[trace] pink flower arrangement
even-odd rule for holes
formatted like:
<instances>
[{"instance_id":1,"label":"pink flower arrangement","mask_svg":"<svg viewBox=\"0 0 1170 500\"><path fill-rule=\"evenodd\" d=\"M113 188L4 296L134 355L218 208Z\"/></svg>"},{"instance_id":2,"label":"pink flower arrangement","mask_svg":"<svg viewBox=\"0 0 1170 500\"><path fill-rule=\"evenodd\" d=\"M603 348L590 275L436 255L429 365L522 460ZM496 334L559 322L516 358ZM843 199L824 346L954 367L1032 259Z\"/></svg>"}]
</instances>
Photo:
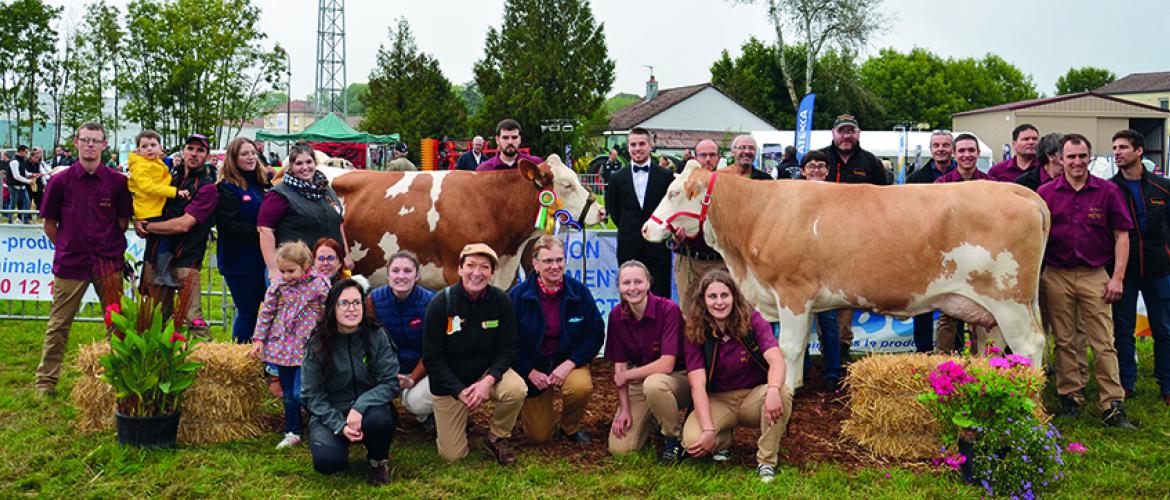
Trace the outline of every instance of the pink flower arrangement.
<instances>
[{"instance_id":1,"label":"pink flower arrangement","mask_svg":"<svg viewBox=\"0 0 1170 500\"><path fill-rule=\"evenodd\" d=\"M967 457L960 454L954 455L947 455L944 459L945 463L953 469L958 469L961 465L967 461Z\"/></svg>"},{"instance_id":2,"label":"pink flower arrangement","mask_svg":"<svg viewBox=\"0 0 1170 500\"><path fill-rule=\"evenodd\" d=\"M1078 442L1072 442L1067 445L1067 451L1075 453L1084 453L1088 450L1082 443Z\"/></svg>"},{"instance_id":3,"label":"pink flower arrangement","mask_svg":"<svg viewBox=\"0 0 1170 500\"><path fill-rule=\"evenodd\" d=\"M955 393L957 386L977 381L960 365L952 361L948 361L941 364L929 374L929 379L931 386L937 395L944 398Z\"/></svg>"}]
</instances>

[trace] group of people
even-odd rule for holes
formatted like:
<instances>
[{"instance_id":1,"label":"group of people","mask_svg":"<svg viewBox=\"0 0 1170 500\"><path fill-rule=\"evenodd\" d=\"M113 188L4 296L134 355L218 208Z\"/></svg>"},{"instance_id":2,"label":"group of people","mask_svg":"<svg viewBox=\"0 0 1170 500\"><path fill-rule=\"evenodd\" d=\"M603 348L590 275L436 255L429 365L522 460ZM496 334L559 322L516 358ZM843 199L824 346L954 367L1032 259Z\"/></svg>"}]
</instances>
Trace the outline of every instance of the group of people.
<instances>
[{"instance_id":1,"label":"group of people","mask_svg":"<svg viewBox=\"0 0 1170 500\"><path fill-rule=\"evenodd\" d=\"M50 159L45 158L45 151L40 147L31 148L20 144L15 151L0 152L0 184L3 190L3 209L13 211L40 210L46 185L55 167L71 165L74 160L67 148L58 145L54 150L55 156ZM6 220L10 223L17 222L29 223L31 215L9 213Z\"/></svg>"},{"instance_id":2,"label":"group of people","mask_svg":"<svg viewBox=\"0 0 1170 500\"><path fill-rule=\"evenodd\" d=\"M106 132L99 124L86 123L73 138L80 157L47 184L40 210L47 236L55 243L53 303L35 386L39 396L54 392L70 326L86 288L93 283L104 306L120 297L126 229L133 214L135 230L148 241L140 290L153 296L198 293L199 272L212 226L218 233L217 262L237 309L231 337L248 344L269 369L272 387L284 400L286 423L279 449L300 444L304 428L299 411L306 408L314 467L325 474L348 468L348 444L361 442L368 451L370 481L386 483L388 451L399 419L394 400L436 437L437 453L451 461L469 454L468 413L493 400L491 422L482 446L502 465L516 461L509 442L517 422L532 441L592 442L581 422L595 390L589 363L601 352L613 365L619 404L608 435L609 451L619 455L644 448L656 428L661 435L661 462L676 463L689 455L728 460L736 426L758 427L757 472L765 482L774 478L779 443L792 410L792 389L784 385L785 364L773 328L747 302L717 253L699 236L676 235L670 245L649 244L639 230L665 194L675 174L651 159L651 133L638 127L629 134L630 164L609 175L605 204L618 227L619 301L604 323L588 287L566 274L562 240L543 236L533 245L532 274L506 292L490 285L500 262L493 248L479 242L462 248L456 284L435 292L419 285L420 260L406 250L386 258L387 285L372 289L350 276L343 208L306 144L292 147L284 170L277 175L259 160L257 144L243 137L231 141L220 169L208 165L208 138L195 134L185 140L178 163L169 169L156 163L161 146L158 134L140 133L129 179L100 165ZM1064 416L1079 415L1087 375L1085 341L1093 348L1105 424L1132 428L1120 404L1134 389L1134 307L1139 289L1145 297L1155 340L1155 374L1170 405L1169 257L1164 251L1170 183L1142 168L1143 137L1134 131L1118 131L1111 146L1121 171L1110 183L1086 172L1092 145L1080 134L1040 137L1034 126L1022 125L1013 133L1016 155L985 174L975 167L980 142L972 135L936 131L931 138L932 161L909 178L911 182L1015 181L1038 191L1053 213L1041 290L1045 321L1056 340L1056 378ZM859 145L860 127L851 115L837 117L830 146L805 153L798 166L801 179L823 182L889 184L883 165ZM836 388L852 342L851 309L818 314L826 383ZM520 124L504 119L495 130L499 154L489 159L473 158L479 171L515 168L519 159L541 160L520 152ZM733 163L719 172L763 180L772 178L755 167L756 143L743 134L732 141ZM938 350L954 351L962 325L944 315L938 323ZM701 141L693 150L701 168L718 169L720 151L714 141ZM924 316L914 322L918 350L934 350L933 320ZM193 333L206 335L197 298L183 315ZM992 332L976 332L980 346L994 342ZM679 304L670 300L672 279L678 287Z\"/></svg>"},{"instance_id":3,"label":"group of people","mask_svg":"<svg viewBox=\"0 0 1170 500\"><path fill-rule=\"evenodd\" d=\"M1170 194L1170 180L1147 171L1142 163L1145 147L1143 134L1132 130L1120 130L1111 137L1111 150L1118 172L1110 179L1097 178L1088 171L1093 158L1091 140L1080 134L1050 133L1042 137L1034 125L1021 124L1012 131L1012 156L982 172L974 168L979 142L967 133L954 137L948 131L934 131L930 141L931 160L907 179L909 183L952 182L971 180L1014 182L1035 191L1045 201L1051 213L1052 224L1041 277L1040 302L1045 325L1054 341L1056 389L1062 403L1056 415L1075 418L1081 413L1088 374L1086 344L1093 349L1099 392L1098 403L1105 425L1135 428L1124 412L1123 400L1134 397L1137 375L1135 344L1136 306L1139 291L1144 299L1154 344L1154 376L1160 389L1159 400L1170 406L1170 257L1165 250L1168 236L1166 199ZM937 350L951 353L962 346L955 333L964 325L940 314L937 336ZM931 314L915 318L915 345L920 352L932 350ZM995 332L976 327L974 333L976 349L981 353L989 343L1002 342Z\"/></svg>"}]
</instances>

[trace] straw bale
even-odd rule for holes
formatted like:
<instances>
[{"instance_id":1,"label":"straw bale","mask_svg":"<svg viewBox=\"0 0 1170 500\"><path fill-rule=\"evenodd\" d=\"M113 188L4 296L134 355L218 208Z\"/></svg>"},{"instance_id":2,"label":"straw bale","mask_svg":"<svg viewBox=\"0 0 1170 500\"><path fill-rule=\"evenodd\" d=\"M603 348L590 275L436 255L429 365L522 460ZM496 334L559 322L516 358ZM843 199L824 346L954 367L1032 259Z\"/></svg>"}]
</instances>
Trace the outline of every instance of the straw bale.
<instances>
[{"instance_id":1,"label":"straw bale","mask_svg":"<svg viewBox=\"0 0 1170 500\"><path fill-rule=\"evenodd\" d=\"M899 459L926 458L937 455L941 447L938 437L941 426L928 409L917 402L917 396L930 390L927 374L945 361L955 361L967 366L974 358L914 353L890 355L871 355L852 363L844 383L848 387L850 418L842 423L842 436L857 442L874 454ZM1038 387L1037 394L1041 392L1045 379L1038 371L1020 368L1019 374L1033 378ZM1048 417L1039 404L1035 415L1046 421Z\"/></svg>"},{"instance_id":2,"label":"straw bale","mask_svg":"<svg viewBox=\"0 0 1170 500\"><path fill-rule=\"evenodd\" d=\"M179 442L193 444L216 443L255 437L267 432L262 415L265 402L271 398L263 381L261 363L248 355L251 346L217 342L204 342L196 345L189 359L203 364L193 385L185 392L181 406L182 415L178 435ZM103 371L96 360L109 351L108 343L101 342L81 347L76 367L83 373L74 388L71 397L79 412L77 428L82 431L108 430L114 428L114 390L96 377Z\"/></svg>"}]
</instances>

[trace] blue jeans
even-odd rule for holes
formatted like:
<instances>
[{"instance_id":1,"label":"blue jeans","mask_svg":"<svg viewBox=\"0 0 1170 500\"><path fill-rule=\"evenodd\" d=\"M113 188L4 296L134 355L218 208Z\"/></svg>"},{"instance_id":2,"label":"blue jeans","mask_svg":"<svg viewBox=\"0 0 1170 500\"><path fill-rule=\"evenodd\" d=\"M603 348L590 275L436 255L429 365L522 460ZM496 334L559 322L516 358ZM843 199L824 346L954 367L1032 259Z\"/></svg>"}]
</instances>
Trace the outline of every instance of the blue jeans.
<instances>
[{"instance_id":1,"label":"blue jeans","mask_svg":"<svg viewBox=\"0 0 1170 500\"><path fill-rule=\"evenodd\" d=\"M303 405L301 397L301 366L276 366L282 389L283 397L283 404L285 415L285 432L299 435L302 431L302 422L300 409Z\"/></svg>"},{"instance_id":2,"label":"blue jeans","mask_svg":"<svg viewBox=\"0 0 1170 500\"><path fill-rule=\"evenodd\" d=\"M236 315L232 330L232 337L235 342L247 344L251 342L257 319L258 311L266 291L264 275L224 275L223 277L229 289L236 308Z\"/></svg>"},{"instance_id":3,"label":"blue jeans","mask_svg":"<svg viewBox=\"0 0 1170 500\"><path fill-rule=\"evenodd\" d=\"M27 188L13 189L10 185L9 190L9 199L8 208L11 210L30 210L30 196ZM19 218L24 222L29 222L31 218L29 215L20 215ZM14 219L14 216L9 216L9 223Z\"/></svg>"},{"instance_id":4,"label":"blue jeans","mask_svg":"<svg viewBox=\"0 0 1170 500\"><path fill-rule=\"evenodd\" d=\"M840 379L842 375L841 370L841 350L840 335L836 310L831 310L816 313L816 322L821 355L823 363L823 378L831 378ZM811 366L810 356L806 347L803 370L807 373ZM779 323L774 323L774 333L779 337Z\"/></svg>"},{"instance_id":5,"label":"blue jeans","mask_svg":"<svg viewBox=\"0 0 1170 500\"><path fill-rule=\"evenodd\" d=\"M1154 344L1154 374L1163 395L1170 394L1170 292L1170 276L1125 280L1122 297L1112 305L1115 345L1117 352L1121 386L1132 391L1135 386L1137 377L1137 371L1135 337L1137 296L1140 290L1145 302Z\"/></svg>"},{"instance_id":6,"label":"blue jeans","mask_svg":"<svg viewBox=\"0 0 1170 500\"><path fill-rule=\"evenodd\" d=\"M913 317L913 336L916 352L928 353L934 350L934 319L935 311L918 315Z\"/></svg>"}]
</instances>

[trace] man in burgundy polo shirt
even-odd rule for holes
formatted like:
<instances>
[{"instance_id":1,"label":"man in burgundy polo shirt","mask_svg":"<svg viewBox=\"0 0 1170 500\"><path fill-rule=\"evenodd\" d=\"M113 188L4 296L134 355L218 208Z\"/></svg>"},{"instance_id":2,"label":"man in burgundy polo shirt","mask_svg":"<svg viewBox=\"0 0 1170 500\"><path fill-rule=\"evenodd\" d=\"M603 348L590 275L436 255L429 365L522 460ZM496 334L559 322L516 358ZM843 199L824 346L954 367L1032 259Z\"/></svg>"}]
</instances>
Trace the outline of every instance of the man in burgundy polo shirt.
<instances>
[{"instance_id":1,"label":"man in burgundy polo shirt","mask_svg":"<svg viewBox=\"0 0 1170 500\"><path fill-rule=\"evenodd\" d=\"M1064 175L1040 187L1038 193L1050 208L1052 225L1045 254L1041 282L1055 342L1056 388L1062 403L1058 416L1078 418L1085 398L1083 391L1087 381L1077 362L1087 341L1095 355L1095 372L1099 387L1099 405L1107 426L1135 429L1123 411L1124 392L1120 383L1117 354L1112 333L1112 313L1110 304L1121 298L1129 254L1128 230L1134 228L1120 190L1115 184L1087 173L1091 157L1091 143L1081 134L1068 134L1060 141ZM1083 336L1077 329L1078 311L1083 325ZM1106 271L1105 266L1113 261L1112 278Z\"/></svg>"},{"instance_id":2,"label":"man in burgundy polo shirt","mask_svg":"<svg viewBox=\"0 0 1170 500\"><path fill-rule=\"evenodd\" d=\"M1039 139L1039 133L1037 128L1030 124L1021 124L1012 131L1013 150L1015 155L991 167L988 173L994 180L1005 182L1013 182L1018 177L1032 168L1039 165L1036 152Z\"/></svg>"},{"instance_id":3,"label":"man in burgundy polo shirt","mask_svg":"<svg viewBox=\"0 0 1170 500\"><path fill-rule=\"evenodd\" d=\"M119 301L122 291L122 274L126 246L125 231L132 212L131 198L126 177L109 168L102 168L101 153L107 145L104 127L96 123L86 123L76 131L74 144L79 153L79 160L66 170L53 176L47 186L40 211L46 235L54 244L52 299L41 362L36 370L36 392L39 397L54 395L72 322L80 307L83 295L92 282L104 308L109 304Z\"/></svg>"},{"instance_id":4,"label":"man in burgundy polo shirt","mask_svg":"<svg viewBox=\"0 0 1170 500\"><path fill-rule=\"evenodd\" d=\"M519 159L526 159L536 164L542 163L543 159L539 157L520 152L521 136L520 124L512 119L504 119L497 124L496 131L496 140L497 154L476 167L475 171L487 171L513 169L517 168Z\"/></svg>"},{"instance_id":5,"label":"man in burgundy polo shirt","mask_svg":"<svg viewBox=\"0 0 1170 500\"><path fill-rule=\"evenodd\" d=\"M156 222L136 220L135 227L139 235L147 238L144 258L145 264L139 288L163 304L163 315L169 317L172 313L174 288L153 285L157 267L158 248L161 237L171 237L174 258L172 268L176 279L182 285L180 297L189 297L187 309L188 332L210 340L210 334L202 315L200 303L200 272L218 200L215 170L206 162L209 152L209 140L201 134L193 134L186 139L179 166L172 170L172 186L193 193L189 199L175 198L167 200L163 213L164 220Z\"/></svg>"},{"instance_id":6,"label":"man in burgundy polo shirt","mask_svg":"<svg viewBox=\"0 0 1170 500\"><path fill-rule=\"evenodd\" d=\"M977 163L980 151L978 138L971 134L961 134L954 139L953 145L956 163L955 167L938 177L933 183L942 183L961 182L973 180L994 180L987 174L977 169ZM962 345L956 346L958 337L958 329L963 326L963 323L945 314L939 314L936 336L936 346L938 351L946 353L962 350ZM990 340L1000 346L1005 345L1000 332L996 328L991 332L981 327L969 325L973 328L966 330L973 334L976 345L976 352L985 352L989 338L989 333L996 333Z\"/></svg>"},{"instance_id":7,"label":"man in burgundy polo shirt","mask_svg":"<svg viewBox=\"0 0 1170 500\"><path fill-rule=\"evenodd\" d=\"M677 288L680 308L685 311L690 302L691 286L698 282L709 270L725 266L722 256L705 242L701 226L699 232L692 238L687 238L683 230L676 228L673 251L676 255L673 268L674 281ZM702 168L713 172L717 169L720 158L719 146L712 140L702 140L695 146L696 158Z\"/></svg>"}]
</instances>

